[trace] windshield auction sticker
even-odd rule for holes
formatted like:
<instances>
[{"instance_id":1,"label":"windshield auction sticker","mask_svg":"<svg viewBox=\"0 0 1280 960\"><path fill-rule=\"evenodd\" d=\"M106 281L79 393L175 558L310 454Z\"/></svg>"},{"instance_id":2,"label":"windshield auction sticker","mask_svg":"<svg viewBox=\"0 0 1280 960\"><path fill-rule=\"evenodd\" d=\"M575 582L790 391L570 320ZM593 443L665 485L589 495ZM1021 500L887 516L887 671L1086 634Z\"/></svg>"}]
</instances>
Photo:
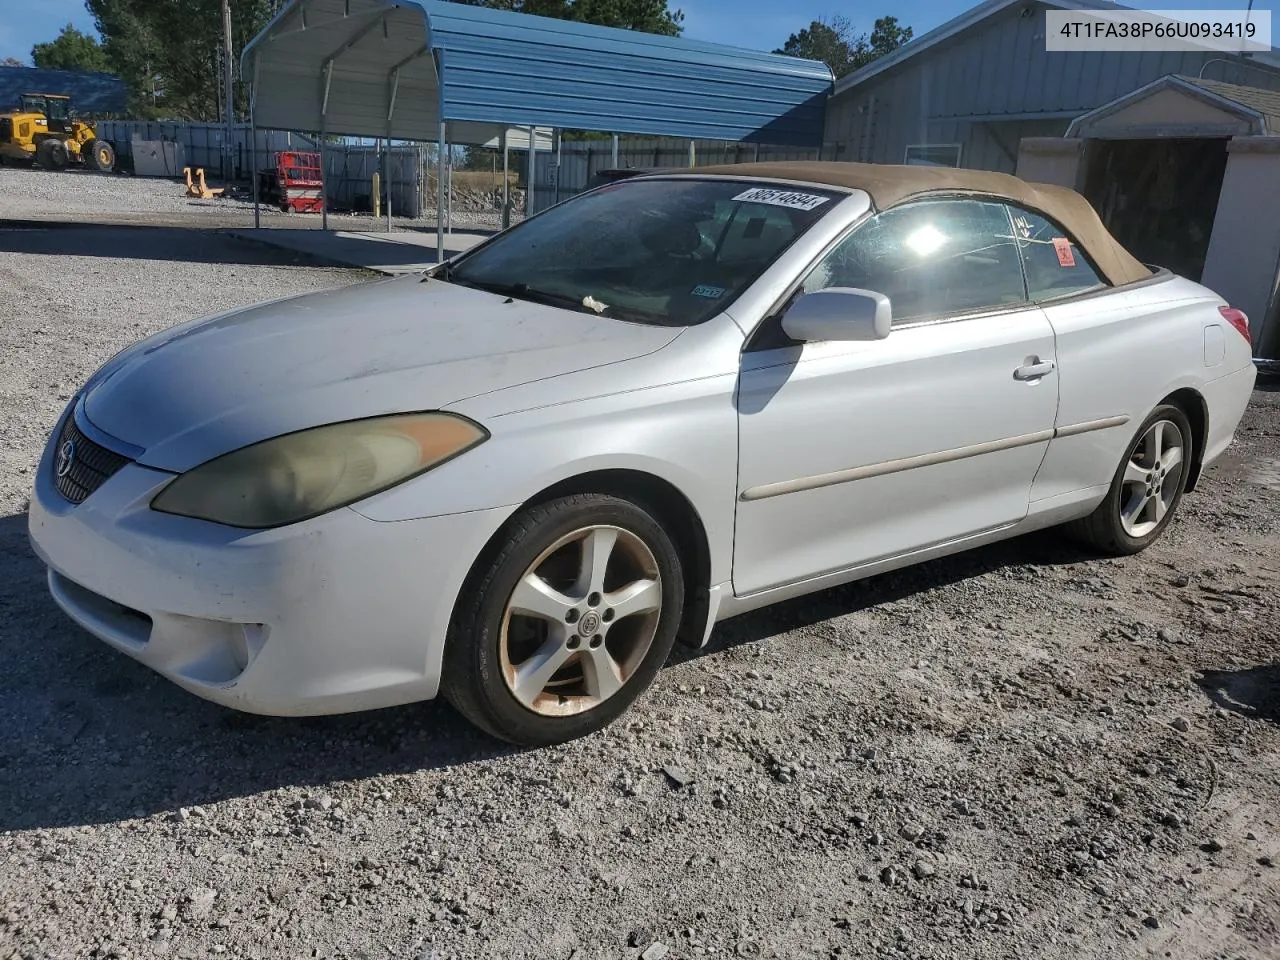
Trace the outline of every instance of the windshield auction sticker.
<instances>
[{"instance_id":1,"label":"windshield auction sticker","mask_svg":"<svg viewBox=\"0 0 1280 960\"><path fill-rule=\"evenodd\" d=\"M1075 266L1074 254L1071 247L1070 241L1064 237L1053 237L1052 242L1060 266L1064 268L1070 268Z\"/></svg>"},{"instance_id":2,"label":"windshield auction sticker","mask_svg":"<svg viewBox=\"0 0 1280 960\"><path fill-rule=\"evenodd\" d=\"M1269 52L1271 48L1271 11L1257 9L1235 10L1073 10L1046 11L1046 50L1052 52L1083 51L1120 51Z\"/></svg>"},{"instance_id":3,"label":"windshield auction sticker","mask_svg":"<svg viewBox=\"0 0 1280 960\"><path fill-rule=\"evenodd\" d=\"M813 194L770 188L752 188L732 198L733 201L761 203L808 211L812 210L827 202L830 198Z\"/></svg>"}]
</instances>

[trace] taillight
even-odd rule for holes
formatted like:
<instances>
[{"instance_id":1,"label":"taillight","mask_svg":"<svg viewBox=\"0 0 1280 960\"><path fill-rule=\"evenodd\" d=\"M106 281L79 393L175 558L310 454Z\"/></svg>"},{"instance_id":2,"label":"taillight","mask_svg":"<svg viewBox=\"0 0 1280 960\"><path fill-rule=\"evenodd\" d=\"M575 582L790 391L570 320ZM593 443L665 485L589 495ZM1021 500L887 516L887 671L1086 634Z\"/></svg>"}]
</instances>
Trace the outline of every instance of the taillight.
<instances>
[{"instance_id":1,"label":"taillight","mask_svg":"<svg viewBox=\"0 0 1280 960\"><path fill-rule=\"evenodd\" d=\"M1244 312L1236 308L1228 306L1220 306L1219 311L1223 318L1229 322L1244 338L1246 342L1251 344L1251 338L1248 317Z\"/></svg>"}]
</instances>

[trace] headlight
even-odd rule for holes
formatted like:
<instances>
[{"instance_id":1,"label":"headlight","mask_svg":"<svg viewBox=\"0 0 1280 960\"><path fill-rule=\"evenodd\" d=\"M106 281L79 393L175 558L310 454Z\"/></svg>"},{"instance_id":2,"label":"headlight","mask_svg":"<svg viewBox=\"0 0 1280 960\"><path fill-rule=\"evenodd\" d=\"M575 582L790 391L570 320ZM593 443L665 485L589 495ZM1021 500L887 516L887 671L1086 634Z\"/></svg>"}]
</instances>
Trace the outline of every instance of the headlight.
<instances>
[{"instance_id":1,"label":"headlight","mask_svg":"<svg viewBox=\"0 0 1280 960\"><path fill-rule=\"evenodd\" d=\"M151 507L158 511L239 527L257 529L281 526L317 516L387 489L439 465L486 440L489 433L469 420L445 413L422 413L371 418L314 428L257 443L206 462L175 479L153 499Z\"/></svg>"}]
</instances>

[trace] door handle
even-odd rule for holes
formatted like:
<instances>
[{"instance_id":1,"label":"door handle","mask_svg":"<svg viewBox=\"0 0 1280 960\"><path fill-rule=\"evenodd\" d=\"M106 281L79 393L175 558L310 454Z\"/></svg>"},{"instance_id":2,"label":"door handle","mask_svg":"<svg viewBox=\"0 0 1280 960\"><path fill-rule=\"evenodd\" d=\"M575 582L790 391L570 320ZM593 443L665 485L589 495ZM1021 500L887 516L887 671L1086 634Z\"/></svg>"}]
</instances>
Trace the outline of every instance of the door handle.
<instances>
[{"instance_id":1,"label":"door handle","mask_svg":"<svg viewBox=\"0 0 1280 960\"><path fill-rule=\"evenodd\" d=\"M1051 373L1055 368L1055 363L1051 361L1040 361L1036 358L1036 362L1026 364L1015 369L1013 375L1015 380L1026 381L1039 379Z\"/></svg>"}]
</instances>

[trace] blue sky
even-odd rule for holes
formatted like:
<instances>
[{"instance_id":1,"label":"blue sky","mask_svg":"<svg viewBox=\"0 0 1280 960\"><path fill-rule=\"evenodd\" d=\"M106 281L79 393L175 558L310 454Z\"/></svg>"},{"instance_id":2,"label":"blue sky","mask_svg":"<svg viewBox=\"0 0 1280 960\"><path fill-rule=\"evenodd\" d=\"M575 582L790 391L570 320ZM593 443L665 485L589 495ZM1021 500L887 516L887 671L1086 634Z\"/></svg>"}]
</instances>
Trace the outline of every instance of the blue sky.
<instances>
[{"instance_id":1,"label":"blue sky","mask_svg":"<svg viewBox=\"0 0 1280 960\"><path fill-rule=\"evenodd\" d=\"M853 4L839 0L793 0L782 5L775 0L672 0L671 5L685 11L686 37L766 50L781 46L789 34L806 26L814 18L842 13L851 19L857 29L869 31L877 17L891 12L905 25L912 26L918 36L974 5L975 0L874 0L867 4ZM32 44L53 38L67 21L88 33L94 26L82 0L0 0L0 57L15 56L29 63ZM1148 0L1134 5L1157 9L1243 9L1248 0ZM1261 0L1254 5L1262 10L1274 7L1272 0Z\"/></svg>"}]
</instances>

